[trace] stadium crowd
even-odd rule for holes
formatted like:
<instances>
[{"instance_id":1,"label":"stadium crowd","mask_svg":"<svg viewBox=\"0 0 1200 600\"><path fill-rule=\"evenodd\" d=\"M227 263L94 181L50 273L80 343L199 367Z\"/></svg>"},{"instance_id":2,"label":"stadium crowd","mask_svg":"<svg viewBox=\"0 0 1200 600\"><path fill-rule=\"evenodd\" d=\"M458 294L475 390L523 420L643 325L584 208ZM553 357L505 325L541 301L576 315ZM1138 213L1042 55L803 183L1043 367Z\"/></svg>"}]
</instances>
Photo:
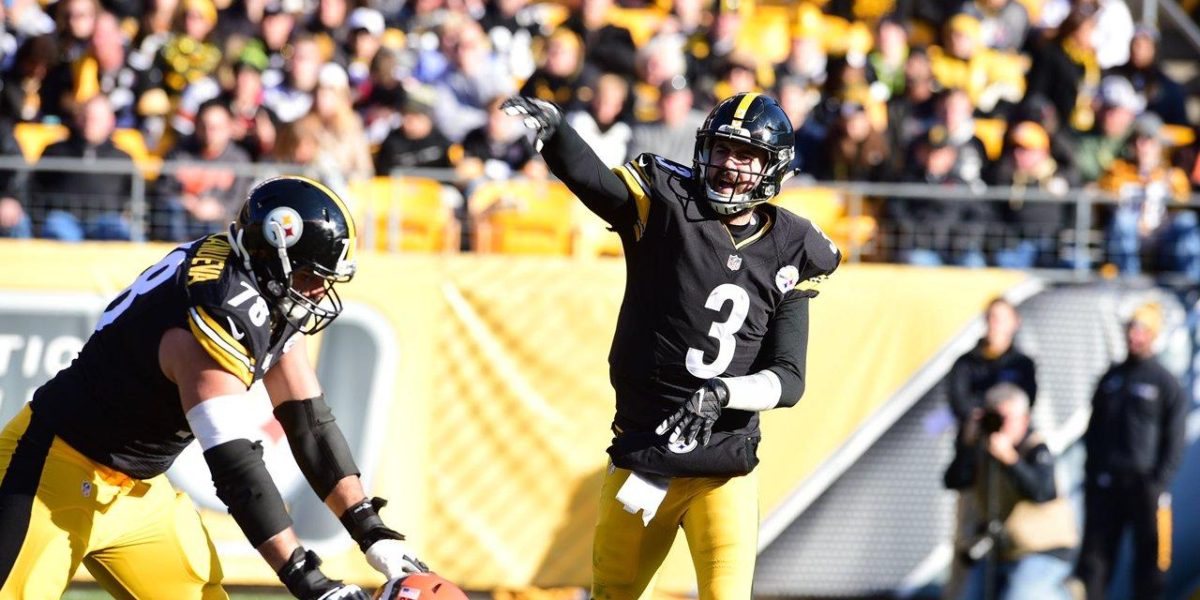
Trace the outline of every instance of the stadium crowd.
<instances>
[{"instance_id":1,"label":"stadium crowd","mask_svg":"<svg viewBox=\"0 0 1200 600\"><path fill-rule=\"evenodd\" d=\"M254 175L221 165L299 164L342 192L356 182L413 169L437 169L458 220L470 219L469 200L482 182L549 176L520 126L497 108L504 97L518 93L556 102L602 159L613 167L649 148L690 166L696 127L715 102L739 91L761 91L777 96L796 129L796 168L817 181L902 182L980 190L992 185L1011 191L1008 199L958 201L908 195L868 202L887 250L878 257L909 263L1057 267L1091 259L1059 252L1075 223L1073 203L1028 201L1031 192L1072 200L1068 191L1088 186L1119 199L1096 209L1099 258L1130 274L1146 269L1180 271L1200 278L1200 230L1194 209L1174 206L1200 184L1199 144L1187 118L1185 88L1165 74L1158 55L1159 31L1137 25L1123 0L830 0L826 3L749 4L750 0L570 1L566 4L502 0L18 0L4 5L0 47L0 153L107 160L107 173L7 172L0 182L0 234L61 239L130 239L130 176L112 173L112 162L164 158L184 165L146 180L150 239L182 240L225 227Z\"/></svg>"}]
</instances>

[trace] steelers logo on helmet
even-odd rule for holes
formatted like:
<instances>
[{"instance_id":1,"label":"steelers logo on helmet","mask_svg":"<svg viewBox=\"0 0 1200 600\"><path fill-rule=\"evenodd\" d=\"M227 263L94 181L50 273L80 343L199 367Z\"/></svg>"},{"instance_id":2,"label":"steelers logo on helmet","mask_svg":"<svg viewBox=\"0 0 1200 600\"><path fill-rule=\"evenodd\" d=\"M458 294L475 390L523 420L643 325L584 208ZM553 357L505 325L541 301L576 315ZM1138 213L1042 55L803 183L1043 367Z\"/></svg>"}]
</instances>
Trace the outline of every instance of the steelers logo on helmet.
<instances>
[{"instance_id":1,"label":"steelers logo on helmet","mask_svg":"<svg viewBox=\"0 0 1200 600\"><path fill-rule=\"evenodd\" d=\"M794 154L794 135L789 118L774 99L758 93L741 93L725 100L712 110L697 133L694 155L694 175L697 185L704 193L710 207L719 215L734 215L777 196L783 184L794 172L791 165ZM750 168L757 161L759 168Z\"/></svg>"},{"instance_id":2,"label":"steelers logo on helmet","mask_svg":"<svg viewBox=\"0 0 1200 600\"><path fill-rule=\"evenodd\" d=\"M298 176L281 176L264 181L253 189L230 229L231 240L243 260L243 267L253 274L264 297L271 303L273 314L302 333L314 333L329 325L341 312L343 306L334 284L349 281L355 273L356 228L352 218L341 199L329 188L314 180Z\"/></svg>"},{"instance_id":3,"label":"steelers logo on helmet","mask_svg":"<svg viewBox=\"0 0 1200 600\"><path fill-rule=\"evenodd\" d=\"M270 211L266 216L263 233L272 246L289 248L295 245L301 238L304 228L304 223L298 212L289 206L280 206Z\"/></svg>"}]
</instances>

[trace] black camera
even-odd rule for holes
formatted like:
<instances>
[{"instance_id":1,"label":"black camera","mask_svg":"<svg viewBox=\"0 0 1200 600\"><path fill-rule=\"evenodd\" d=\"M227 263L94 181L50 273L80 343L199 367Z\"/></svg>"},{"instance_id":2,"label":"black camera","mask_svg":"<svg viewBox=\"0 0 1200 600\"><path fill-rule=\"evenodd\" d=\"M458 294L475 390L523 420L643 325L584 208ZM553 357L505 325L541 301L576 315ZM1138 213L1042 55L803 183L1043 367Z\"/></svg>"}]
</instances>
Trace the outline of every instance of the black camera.
<instances>
[{"instance_id":1,"label":"black camera","mask_svg":"<svg viewBox=\"0 0 1200 600\"><path fill-rule=\"evenodd\" d=\"M1004 424L1005 419L1003 414L993 409L989 409L985 411L980 420L980 426L982 431L986 436L997 432L1001 430Z\"/></svg>"}]
</instances>

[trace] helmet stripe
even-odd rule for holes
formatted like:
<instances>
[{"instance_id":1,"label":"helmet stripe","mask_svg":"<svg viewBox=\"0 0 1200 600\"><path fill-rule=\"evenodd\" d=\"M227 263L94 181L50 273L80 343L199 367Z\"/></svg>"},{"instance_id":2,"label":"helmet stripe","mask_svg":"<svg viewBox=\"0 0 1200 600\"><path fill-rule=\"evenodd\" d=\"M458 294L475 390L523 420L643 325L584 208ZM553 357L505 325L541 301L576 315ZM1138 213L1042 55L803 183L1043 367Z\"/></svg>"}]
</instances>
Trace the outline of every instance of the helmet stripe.
<instances>
[{"instance_id":1,"label":"helmet stripe","mask_svg":"<svg viewBox=\"0 0 1200 600\"><path fill-rule=\"evenodd\" d=\"M754 100L760 96L760 94L756 92L751 92L745 94L736 108L732 118L733 119L732 126L737 127L741 127L743 119Z\"/></svg>"}]
</instances>

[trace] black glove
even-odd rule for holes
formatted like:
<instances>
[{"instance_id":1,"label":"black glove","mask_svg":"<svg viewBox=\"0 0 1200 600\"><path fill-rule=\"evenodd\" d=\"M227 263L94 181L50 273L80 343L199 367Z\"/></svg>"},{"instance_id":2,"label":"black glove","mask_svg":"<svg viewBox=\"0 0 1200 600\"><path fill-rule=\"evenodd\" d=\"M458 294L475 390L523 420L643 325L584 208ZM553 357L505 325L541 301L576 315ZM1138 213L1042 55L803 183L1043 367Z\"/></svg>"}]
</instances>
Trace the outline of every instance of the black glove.
<instances>
[{"instance_id":1,"label":"black glove","mask_svg":"<svg viewBox=\"0 0 1200 600\"><path fill-rule=\"evenodd\" d=\"M404 535L386 526L377 513L387 505L387 500L375 497L348 508L339 519L350 535L358 544L363 553L377 541L385 539L405 540Z\"/></svg>"},{"instance_id":2,"label":"black glove","mask_svg":"<svg viewBox=\"0 0 1200 600\"><path fill-rule=\"evenodd\" d=\"M682 406L659 425L655 432L661 435L671 432L672 441L688 447L698 440L701 445L706 445L711 437L712 427L719 418L724 407L728 405L729 397L728 387L722 380L715 378L709 380L690 397Z\"/></svg>"},{"instance_id":3,"label":"black glove","mask_svg":"<svg viewBox=\"0 0 1200 600\"><path fill-rule=\"evenodd\" d=\"M520 96L513 96L504 101L500 106L507 115L522 117L524 124L527 128L536 131L537 145L539 152L542 143L553 135L562 121L562 111L554 104L540 99Z\"/></svg>"},{"instance_id":4,"label":"black glove","mask_svg":"<svg viewBox=\"0 0 1200 600\"><path fill-rule=\"evenodd\" d=\"M277 573L281 581L295 598L302 600L370 600L370 596L356 585L348 584L327 578L319 569L321 561L315 552L298 547L293 552L288 561Z\"/></svg>"}]
</instances>

